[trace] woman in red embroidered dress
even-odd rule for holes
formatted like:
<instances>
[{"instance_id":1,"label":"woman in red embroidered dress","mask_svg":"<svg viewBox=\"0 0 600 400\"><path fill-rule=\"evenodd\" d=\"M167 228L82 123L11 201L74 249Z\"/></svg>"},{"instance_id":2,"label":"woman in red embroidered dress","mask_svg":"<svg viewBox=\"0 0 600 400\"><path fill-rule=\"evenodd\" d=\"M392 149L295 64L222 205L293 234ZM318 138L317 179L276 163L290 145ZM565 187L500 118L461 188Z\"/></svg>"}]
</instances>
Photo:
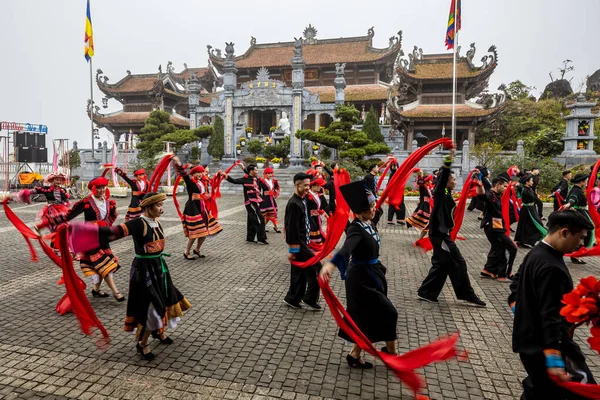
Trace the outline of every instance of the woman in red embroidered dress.
<instances>
[{"instance_id":1,"label":"woman in red embroidered dress","mask_svg":"<svg viewBox=\"0 0 600 400\"><path fill-rule=\"evenodd\" d=\"M196 247L193 252L200 258L206 257L201 252L202 245L207 237L218 234L222 229L205 202L211 197L208 186L202 178L205 170L202 166L197 166L191 169L189 174L182 165L178 157L174 157L173 160L175 167L185 183L188 195L188 200L184 208L182 221L184 233L188 240L184 254L184 258L188 260L196 259L189 254L196 239Z\"/></svg>"},{"instance_id":2,"label":"woman in red embroidered dress","mask_svg":"<svg viewBox=\"0 0 600 400\"><path fill-rule=\"evenodd\" d=\"M262 192L262 201L260 205L260 208L265 220L265 226L270 221L273 223L275 232L280 233L281 231L278 227L278 206L276 200L279 196L280 192L280 187L278 181L274 177L274 171L271 167L264 170L264 178L260 179Z\"/></svg>"},{"instance_id":3,"label":"woman in red embroidered dress","mask_svg":"<svg viewBox=\"0 0 600 400\"><path fill-rule=\"evenodd\" d=\"M98 177L89 182L88 187L93 193L76 203L67 212L54 217L49 217L48 220L36 225L37 230L48 227L52 230L62 223L69 221L83 213L86 222L92 222L100 226L112 226L117 217L116 204L113 200L109 199L109 193L107 189L108 181L105 177ZM125 297L118 290L113 278L113 273L119 268L118 259L112 252L111 247L107 244L90 251L80 253L80 266L85 276L91 276L94 284L92 291L93 297L109 297L100 288L102 281L106 281L115 299L119 302L125 301Z\"/></svg>"}]
</instances>

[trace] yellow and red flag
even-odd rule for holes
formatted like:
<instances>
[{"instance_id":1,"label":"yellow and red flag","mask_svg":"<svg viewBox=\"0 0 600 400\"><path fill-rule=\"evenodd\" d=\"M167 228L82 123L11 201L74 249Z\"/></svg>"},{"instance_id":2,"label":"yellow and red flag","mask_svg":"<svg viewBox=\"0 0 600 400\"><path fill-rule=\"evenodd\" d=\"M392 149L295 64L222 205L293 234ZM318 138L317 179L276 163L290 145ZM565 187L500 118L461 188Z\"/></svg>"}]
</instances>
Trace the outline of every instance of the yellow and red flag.
<instances>
[{"instance_id":1,"label":"yellow and red flag","mask_svg":"<svg viewBox=\"0 0 600 400\"><path fill-rule=\"evenodd\" d=\"M446 35L445 42L447 49L453 49L455 42L455 33L461 29L461 18L462 14L461 9L461 0L452 0L449 14L447 31Z\"/></svg>"},{"instance_id":2,"label":"yellow and red flag","mask_svg":"<svg viewBox=\"0 0 600 400\"><path fill-rule=\"evenodd\" d=\"M90 0L87 0L87 6L85 28L85 38L84 43L85 41L84 53L85 59L89 62L94 55L94 50L93 33L91 16L90 7Z\"/></svg>"}]
</instances>

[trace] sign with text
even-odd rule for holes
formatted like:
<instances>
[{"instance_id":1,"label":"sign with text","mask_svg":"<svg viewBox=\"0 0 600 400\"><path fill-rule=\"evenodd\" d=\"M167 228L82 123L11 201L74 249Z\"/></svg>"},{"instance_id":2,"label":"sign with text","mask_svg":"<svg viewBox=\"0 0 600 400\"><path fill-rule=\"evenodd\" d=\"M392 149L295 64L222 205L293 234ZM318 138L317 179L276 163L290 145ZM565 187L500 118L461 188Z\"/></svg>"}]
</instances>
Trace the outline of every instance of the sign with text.
<instances>
[{"instance_id":1,"label":"sign with text","mask_svg":"<svg viewBox=\"0 0 600 400\"><path fill-rule=\"evenodd\" d=\"M39 133L46 134L48 133L48 128L46 125L25 123L9 122L4 121L0 123L0 130L18 131L27 132Z\"/></svg>"}]
</instances>

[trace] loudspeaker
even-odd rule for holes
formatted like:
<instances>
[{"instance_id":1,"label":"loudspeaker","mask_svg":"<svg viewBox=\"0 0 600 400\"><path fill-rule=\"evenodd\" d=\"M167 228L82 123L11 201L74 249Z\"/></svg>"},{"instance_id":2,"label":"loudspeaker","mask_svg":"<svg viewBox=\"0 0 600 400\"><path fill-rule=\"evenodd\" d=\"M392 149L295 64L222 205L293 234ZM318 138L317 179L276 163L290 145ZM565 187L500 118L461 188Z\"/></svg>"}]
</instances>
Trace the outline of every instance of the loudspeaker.
<instances>
[{"instance_id":1,"label":"loudspeaker","mask_svg":"<svg viewBox=\"0 0 600 400\"><path fill-rule=\"evenodd\" d=\"M29 133L19 132L15 132L13 137L14 147L28 147L29 137Z\"/></svg>"},{"instance_id":2,"label":"loudspeaker","mask_svg":"<svg viewBox=\"0 0 600 400\"><path fill-rule=\"evenodd\" d=\"M47 163L48 161L47 152L47 148L43 147L44 148L40 147L41 148L35 148L34 151L34 162L37 163Z\"/></svg>"},{"instance_id":3,"label":"loudspeaker","mask_svg":"<svg viewBox=\"0 0 600 400\"><path fill-rule=\"evenodd\" d=\"M35 147L44 148L46 148L46 134L40 133L35 133Z\"/></svg>"},{"instance_id":4,"label":"loudspeaker","mask_svg":"<svg viewBox=\"0 0 600 400\"><path fill-rule=\"evenodd\" d=\"M31 147L16 147L15 150L15 157L17 162L35 162L34 157L35 159L35 153L33 148Z\"/></svg>"}]
</instances>

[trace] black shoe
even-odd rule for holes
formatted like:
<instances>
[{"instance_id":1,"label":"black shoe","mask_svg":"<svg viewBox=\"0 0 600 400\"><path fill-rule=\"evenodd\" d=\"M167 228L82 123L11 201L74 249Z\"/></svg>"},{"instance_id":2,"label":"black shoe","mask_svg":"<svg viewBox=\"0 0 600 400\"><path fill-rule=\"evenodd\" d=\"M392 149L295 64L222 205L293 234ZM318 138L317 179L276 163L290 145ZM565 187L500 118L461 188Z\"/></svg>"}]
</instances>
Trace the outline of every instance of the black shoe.
<instances>
[{"instance_id":1,"label":"black shoe","mask_svg":"<svg viewBox=\"0 0 600 400\"><path fill-rule=\"evenodd\" d=\"M469 305L475 307L482 307L482 308L487 306L487 304L478 297L476 296L473 297L468 299L458 299L464 301Z\"/></svg>"},{"instance_id":2,"label":"black shoe","mask_svg":"<svg viewBox=\"0 0 600 400\"><path fill-rule=\"evenodd\" d=\"M310 304L305 301L302 301L303 305L304 304L310 309L314 311L321 311L322 309L322 308L318 303Z\"/></svg>"},{"instance_id":3,"label":"black shoe","mask_svg":"<svg viewBox=\"0 0 600 400\"><path fill-rule=\"evenodd\" d=\"M127 298L119 293L117 293L113 295L113 296L117 302L124 302L126 299ZM116 296L118 295L121 295L121 297Z\"/></svg>"},{"instance_id":4,"label":"black shoe","mask_svg":"<svg viewBox=\"0 0 600 400\"><path fill-rule=\"evenodd\" d=\"M361 358L355 358L348 354L346 358L348 365L352 368L367 369L371 369L373 368L373 364L365 361L361 364Z\"/></svg>"},{"instance_id":5,"label":"black shoe","mask_svg":"<svg viewBox=\"0 0 600 400\"><path fill-rule=\"evenodd\" d=\"M169 337L167 337L164 339L162 339L160 335L155 331L154 330L151 334L152 337L159 340L161 344L163 344L168 345L173 344L173 340Z\"/></svg>"},{"instance_id":6,"label":"black shoe","mask_svg":"<svg viewBox=\"0 0 600 400\"><path fill-rule=\"evenodd\" d=\"M490 279L496 279L497 277L497 276L490 272L484 269L480 272L480 276L481 278Z\"/></svg>"},{"instance_id":7,"label":"black shoe","mask_svg":"<svg viewBox=\"0 0 600 400\"><path fill-rule=\"evenodd\" d=\"M394 222L392 221L388 221L387 224L390 225L394 225Z\"/></svg>"},{"instance_id":8,"label":"black shoe","mask_svg":"<svg viewBox=\"0 0 600 400\"><path fill-rule=\"evenodd\" d=\"M284 303L288 306L293 309L301 309L302 307L300 303L295 304L287 301L287 300L284 299Z\"/></svg>"},{"instance_id":9,"label":"black shoe","mask_svg":"<svg viewBox=\"0 0 600 400\"><path fill-rule=\"evenodd\" d=\"M529 244L525 243L520 243L519 246L523 248L532 249L533 249L533 246Z\"/></svg>"},{"instance_id":10,"label":"black shoe","mask_svg":"<svg viewBox=\"0 0 600 400\"><path fill-rule=\"evenodd\" d=\"M187 254L183 253L184 258L187 260L193 260L196 258Z\"/></svg>"},{"instance_id":11,"label":"black shoe","mask_svg":"<svg viewBox=\"0 0 600 400\"><path fill-rule=\"evenodd\" d=\"M142 346L139 343L139 341L136 346L137 350L140 354L144 360L149 361L153 360L155 357L155 355L151 352L144 354L143 349L144 347L148 347L150 345Z\"/></svg>"},{"instance_id":12,"label":"black shoe","mask_svg":"<svg viewBox=\"0 0 600 400\"><path fill-rule=\"evenodd\" d=\"M206 256L205 255L200 253L199 251L195 250L193 250L193 253L197 255L199 259L200 258L206 258Z\"/></svg>"},{"instance_id":13,"label":"black shoe","mask_svg":"<svg viewBox=\"0 0 600 400\"><path fill-rule=\"evenodd\" d=\"M101 290L99 290L97 291L92 289L91 294L92 292L92 296L96 298L99 297L104 298L109 297L109 295Z\"/></svg>"},{"instance_id":14,"label":"black shoe","mask_svg":"<svg viewBox=\"0 0 600 400\"><path fill-rule=\"evenodd\" d=\"M256 244L257 242L253 240L246 240L246 243L252 244Z\"/></svg>"},{"instance_id":15,"label":"black shoe","mask_svg":"<svg viewBox=\"0 0 600 400\"><path fill-rule=\"evenodd\" d=\"M257 244L264 245L268 245L270 244L266 241L268 240L262 240L257 242L259 243Z\"/></svg>"},{"instance_id":16,"label":"black shoe","mask_svg":"<svg viewBox=\"0 0 600 400\"><path fill-rule=\"evenodd\" d=\"M387 348L387 346L383 346L380 350L382 352L388 354L390 354Z\"/></svg>"},{"instance_id":17,"label":"black shoe","mask_svg":"<svg viewBox=\"0 0 600 400\"><path fill-rule=\"evenodd\" d=\"M440 302L436 299L431 297L418 294L418 299L426 302L433 303L438 303Z\"/></svg>"},{"instance_id":18,"label":"black shoe","mask_svg":"<svg viewBox=\"0 0 600 400\"><path fill-rule=\"evenodd\" d=\"M399 225L403 225L402 226L406 224L405 221L399 221L395 222Z\"/></svg>"},{"instance_id":19,"label":"black shoe","mask_svg":"<svg viewBox=\"0 0 600 400\"><path fill-rule=\"evenodd\" d=\"M571 262L574 264L582 265L587 264L587 263L579 258L571 257Z\"/></svg>"},{"instance_id":20,"label":"black shoe","mask_svg":"<svg viewBox=\"0 0 600 400\"><path fill-rule=\"evenodd\" d=\"M279 233L283 232L279 229L275 229L274 227L274 232Z\"/></svg>"}]
</instances>

